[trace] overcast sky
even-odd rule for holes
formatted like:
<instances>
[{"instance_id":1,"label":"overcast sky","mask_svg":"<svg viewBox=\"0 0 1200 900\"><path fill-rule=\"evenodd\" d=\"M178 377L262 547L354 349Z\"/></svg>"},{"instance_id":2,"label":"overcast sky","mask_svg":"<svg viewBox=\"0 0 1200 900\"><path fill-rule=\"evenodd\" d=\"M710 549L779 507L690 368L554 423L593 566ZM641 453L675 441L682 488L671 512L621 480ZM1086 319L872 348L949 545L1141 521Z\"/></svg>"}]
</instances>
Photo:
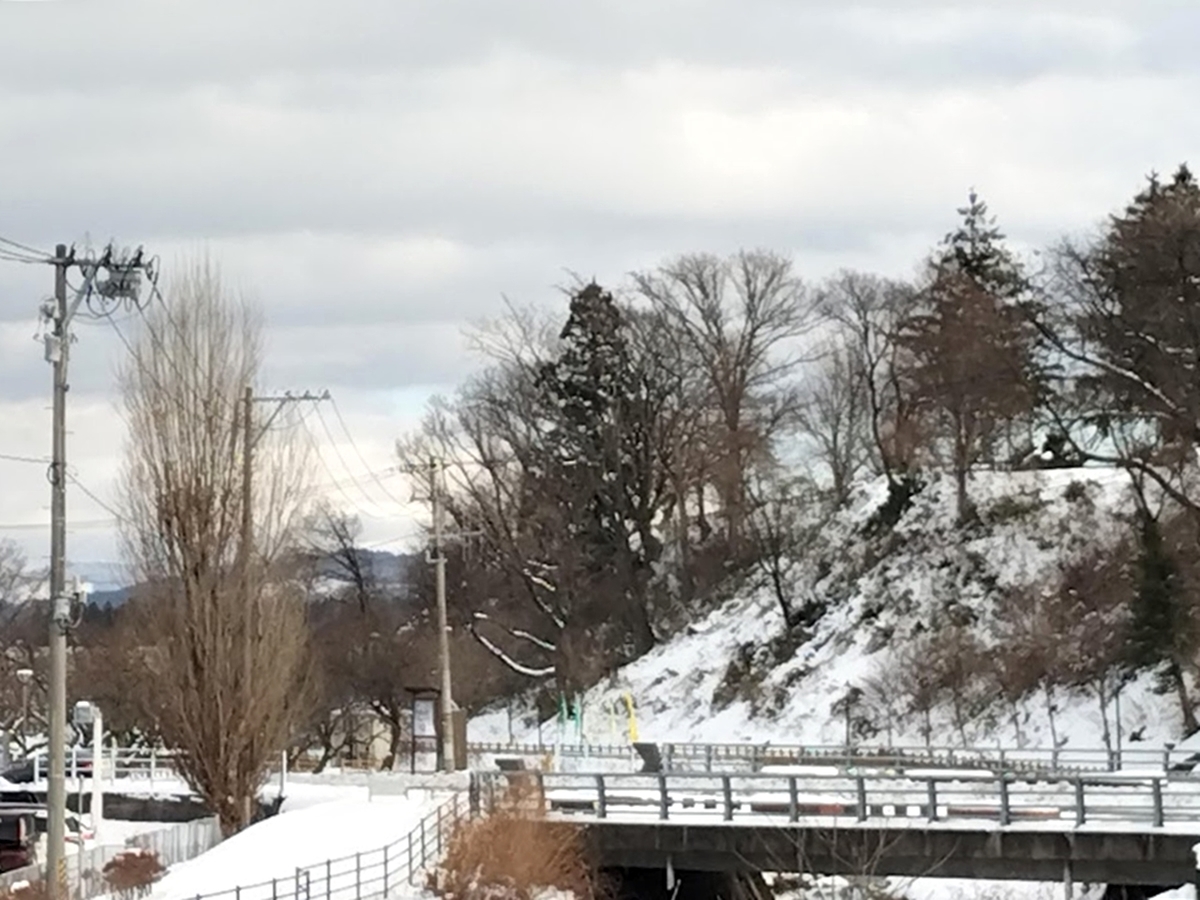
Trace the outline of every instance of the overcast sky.
<instances>
[{"instance_id":1,"label":"overcast sky","mask_svg":"<svg viewBox=\"0 0 1200 900\"><path fill-rule=\"evenodd\" d=\"M204 250L220 261L232 283L266 308L269 349L265 388L331 390L354 438L323 447L330 499L363 516L366 541L396 547L415 532L404 478L384 471L385 497L367 473L393 466L392 447L433 392L449 390L473 365L460 337L466 323L501 311L502 294L522 303L555 304L568 269L609 282L678 252L763 246L794 254L801 273L815 280L845 265L905 276L949 227L970 186L978 188L1014 242L1026 250L1092 227L1131 196L1150 169L1170 170L1198 147L1200 5L1191 0L1007 0L946 2L825 0L126 0L0 0L0 235L49 250L57 242L142 244L169 263ZM0 262L0 453L42 457L49 449L49 370L35 341L37 306L53 285L50 269ZM123 436L111 387L121 343L111 325L79 327L69 407L71 464L83 485L109 504ZM18 539L36 562L47 556L48 490L41 465L0 461L0 535ZM85 572L116 556L109 513L73 488L69 556ZM341 429L329 408L324 415L335 437Z\"/></svg>"}]
</instances>

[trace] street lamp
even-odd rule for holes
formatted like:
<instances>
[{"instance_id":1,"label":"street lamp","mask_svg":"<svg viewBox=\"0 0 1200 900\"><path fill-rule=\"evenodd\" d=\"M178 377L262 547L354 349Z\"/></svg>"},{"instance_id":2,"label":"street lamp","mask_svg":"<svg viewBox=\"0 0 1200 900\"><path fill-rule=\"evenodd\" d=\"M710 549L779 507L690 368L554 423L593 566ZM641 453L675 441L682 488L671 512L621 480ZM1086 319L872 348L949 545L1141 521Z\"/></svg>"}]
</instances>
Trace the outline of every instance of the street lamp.
<instances>
[{"instance_id":1,"label":"street lamp","mask_svg":"<svg viewBox=\"0 0 1200 900\"><path fill-rule=\"evenodd\" d=\"M22 736L26 746L29 732L28 726L29 716L30 686L32 682L34 674L33 670L28 668L17 669L15 674L22 687L23 716L22 721Z\"/></svg>"}]
</instances>

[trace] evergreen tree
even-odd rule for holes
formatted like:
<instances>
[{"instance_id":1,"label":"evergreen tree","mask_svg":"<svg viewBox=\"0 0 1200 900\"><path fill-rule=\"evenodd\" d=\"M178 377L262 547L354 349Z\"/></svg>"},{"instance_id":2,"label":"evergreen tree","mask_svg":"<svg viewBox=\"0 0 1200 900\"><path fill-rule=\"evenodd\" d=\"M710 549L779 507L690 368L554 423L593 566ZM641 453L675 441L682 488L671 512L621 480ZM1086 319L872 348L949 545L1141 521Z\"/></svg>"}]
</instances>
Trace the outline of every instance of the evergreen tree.
<instances>
[{"instance_id":1,"label":"evergreen tree","mask_svg":"<svg viewBox=\"0 0 1200 900\"><path fill-rule=\"evenodd\" d=\"M569 317L560 335L562 348L557 358L542 367L540 382L555 416L546 433L548 456L545 486L564 513L575 565L560 587L573 591L572 626L599 648L626 660L640 656L654 644L646 597L651 565L662 551L651 527L657 511L645 491L647 480L643 465L655 455L644 447L650 436L643 426L644 383L632 360L626 316L609 292L592 282L572 296Z\"/></svg>"},{"instance_id":2,"label":"evergreen tree","mask_svg":"<svg viewBox=\"0 0 1200 900\"><path fill-rule=\"evenodd\" d=\"M1002 429L1030 411L1036 402L1039 379L1033 355L1034 339L1020 311L1028 290L1027 281L982 201L972 191L968 206L960 209L962 224L945 238L930 262L930 277L916 310L901 324L898 342L905 352L904 375L916 403L941 447L946 448L956 479L957 509L960 522L971 517L966 482L971 466L992 452Z\"/></svg>"},{"instance_id":3,"label":"evergreen tree","mask_svg":"<svg viewBox=\"0 0 1200 900\"><path fill-rule=\"evenodd\" d=\"M1175 555L1165 539L1159 522L1144 511L1139 518L1139 550L1136 569L1136 590L1132 606L1128 645L1128 661L1132 669L1160 668L1167 688L1175 691L1179 697L1185 733L1197 731L1197 724L1185 678L1184 669L1195 641L1194 613Z\"/></svg>"},{"instance_id":4,"label":"evergreen tree","mask_svg":"<svg viewBox=\"0 0 1200 900\"><path fill-rule=\"evenodd\" d=\"M1200 295L1200 186L1187 166L1181 166L1166 185L1154 175L1121 216L1114 216L1105 237L1086 264L1092 297L1082 316L1083 337L1096 345L1103 368L1087 382L1112 404L1107 411L1111 420L1134 416L1144 422L1137 444L1156 453L1173 450L1182 457L1200 440Z\"/></svg>"}]
</instances>

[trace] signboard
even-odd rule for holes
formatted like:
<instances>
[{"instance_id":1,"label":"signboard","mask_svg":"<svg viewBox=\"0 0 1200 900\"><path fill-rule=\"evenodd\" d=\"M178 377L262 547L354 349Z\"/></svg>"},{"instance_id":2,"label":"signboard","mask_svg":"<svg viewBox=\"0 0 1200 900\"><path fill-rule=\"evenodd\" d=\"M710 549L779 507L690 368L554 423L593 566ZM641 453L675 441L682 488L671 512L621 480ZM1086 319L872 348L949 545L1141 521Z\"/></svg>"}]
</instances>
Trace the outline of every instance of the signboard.
<instances>
[{"instance_id":1,"label":"signboard","mask_svg":"<svg viewBox=\"0 0 1200 900\"><path fill-rule=\"evenodd\" d=\"M436 718L436 701L432 699L415 699L413 705L413 714L412 733L414 738L433 738L437 737Z\"/></svg>"}]
</instances>

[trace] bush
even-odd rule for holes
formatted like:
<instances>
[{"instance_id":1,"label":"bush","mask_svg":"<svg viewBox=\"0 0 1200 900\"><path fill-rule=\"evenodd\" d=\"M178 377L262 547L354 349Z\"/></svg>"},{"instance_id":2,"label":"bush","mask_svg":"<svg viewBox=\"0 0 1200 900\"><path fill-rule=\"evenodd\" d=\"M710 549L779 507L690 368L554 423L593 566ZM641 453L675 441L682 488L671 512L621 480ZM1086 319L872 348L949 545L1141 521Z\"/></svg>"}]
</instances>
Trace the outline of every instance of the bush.
<instances>
[{"instance_id":1,"label":"bush","mask_svg":"<svg viewBox=\"0 0 1200 900\"><path fill-rule=\"evenodd\" d=\"M152 886L159 878L165 870L155 852L136 848L118 854L103 867L104 878L111 892L124 900L131 900L148 896Z\"/></svg>"},{"instance_id":2,"label":"bush","mask_svg":"<svg viewBox=\"0 0 1200 900\"><path fill-rule=\"evenodd\" d=\"M0 900L49 900L49 888L44 882L38 881L36 882L18 882L12 887L5 889L0 889Z\"/></svg>"},{"instance_id":3,"label":"bush","mask_svg":"<svg viewBox=\"0 0 1200 900\"><path fill-rule=\"evenodd\" d=\"M487 817L460 822L450 836L442 865L429 887L445 900L533 900L548 890L568 892L577 900L604 900L597 871L589 859L583 829L571 824L545 821L543 808L534 788L530 785L512 788Z\"/></svg>"}]
</instances>

